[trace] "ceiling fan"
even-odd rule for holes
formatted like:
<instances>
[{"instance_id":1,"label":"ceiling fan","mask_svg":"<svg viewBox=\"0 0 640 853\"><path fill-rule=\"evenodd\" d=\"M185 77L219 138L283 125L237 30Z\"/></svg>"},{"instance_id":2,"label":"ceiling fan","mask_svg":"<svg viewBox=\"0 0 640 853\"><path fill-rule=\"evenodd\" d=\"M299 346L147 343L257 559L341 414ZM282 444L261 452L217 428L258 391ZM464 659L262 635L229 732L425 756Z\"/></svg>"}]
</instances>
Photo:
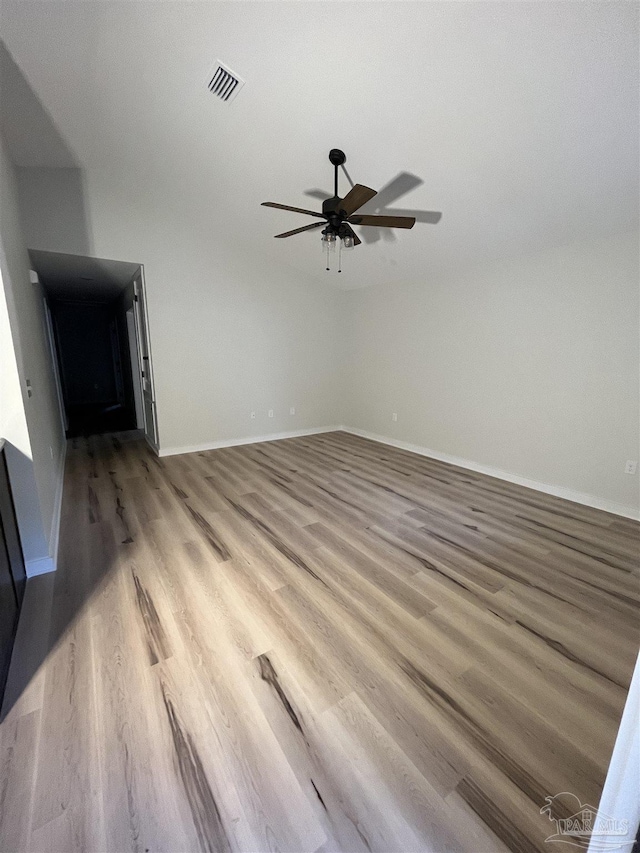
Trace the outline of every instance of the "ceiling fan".
<instances>
[{"instance_id":1,"label":"ceiling fan","mask_svg":"<svg viewBox=\"0 0 640 853\"><path fill-rule=\"evenodd\" d=\"M343 199L338 196L338 170L346 161L346 155L340 149L332 149L329 154L329 159L334 167L334 196L322 202L322 213L271 202L263 202L263 206L286 210L320 218L321 221L276 235L275 238L283 238L325 226L322 232L322 247L329 252L334 251L338 242L340 249L351 249L362 243L350 225L354 225L411 229L417 220L413 217L397 216L364 215L356 213L363 205L377 195L376 191L360 184L354 185Z\"/></svg>"}]
</instances>

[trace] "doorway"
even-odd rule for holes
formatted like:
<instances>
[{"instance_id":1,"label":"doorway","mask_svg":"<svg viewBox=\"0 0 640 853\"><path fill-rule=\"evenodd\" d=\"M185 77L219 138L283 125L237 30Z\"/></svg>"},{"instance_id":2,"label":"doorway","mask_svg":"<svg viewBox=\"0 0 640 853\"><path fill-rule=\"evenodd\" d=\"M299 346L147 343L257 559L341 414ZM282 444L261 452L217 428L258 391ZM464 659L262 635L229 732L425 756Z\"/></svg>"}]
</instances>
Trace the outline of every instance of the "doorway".
<instances>
[{"instance_id":1,"label":"doorway","mask_svg":"<svg viewBox=\"0 0 640 853\"><path fill-rule=\"evenodd\" d=\"M50 301L56 347L59 361L63 400L67 421L67 437L136 429L134 409L125 390L124 375L130 357L128 341L118 334L118 315L121 309L117 299L109 302L75 301L58 298Z\"/></svg>"},{"instance_id":2,"label":"doorway","mask_svg":"<svg viewBox=\"0 0 640 853\"><path fill-rule=\"evenodd\" d=\"M46 303L47 331L55 358L55 372L62 418L68 438L140 429L155 450L158 445L157 421L143 268L140 264L41 251L30 251L31 262L42 284Z\"/></svg>"}]
</instances>

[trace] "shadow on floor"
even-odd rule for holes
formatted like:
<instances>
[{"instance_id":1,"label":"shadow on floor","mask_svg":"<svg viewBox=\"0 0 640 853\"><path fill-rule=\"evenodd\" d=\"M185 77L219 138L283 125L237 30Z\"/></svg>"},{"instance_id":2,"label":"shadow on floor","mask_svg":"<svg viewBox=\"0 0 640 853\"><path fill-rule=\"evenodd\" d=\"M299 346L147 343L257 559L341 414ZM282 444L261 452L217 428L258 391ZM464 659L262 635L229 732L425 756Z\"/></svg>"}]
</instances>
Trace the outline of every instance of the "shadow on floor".
<instances>
[{"instance_id":1,"label":"shadow on floor","mask_svg":"<svg viewBox=\"0 0 640 853\"><path fill-rule=\"evenodd\" d=\"M80 532L73 529L74 510L80 502L85 507L91 521L92 513L97 514L97 492L109 482L110 498L123 535L132 541L125 508L119 498L118 475L112 468L126 443L135 442L141 449L150 470L160 461L144 441L142 430L131 430L127 432L78 437L68 440L60 526L60 542L57 571L27 579L0 716L0 723L14 721L41 707L44 688L44 662L75 624L86 603L102 586L114 567L113 550L82 539ZM77 477L78 456L83 456L84 477ZM101 487L97 485L99 468L103 474Z\"/></svg>"}]
</instances>

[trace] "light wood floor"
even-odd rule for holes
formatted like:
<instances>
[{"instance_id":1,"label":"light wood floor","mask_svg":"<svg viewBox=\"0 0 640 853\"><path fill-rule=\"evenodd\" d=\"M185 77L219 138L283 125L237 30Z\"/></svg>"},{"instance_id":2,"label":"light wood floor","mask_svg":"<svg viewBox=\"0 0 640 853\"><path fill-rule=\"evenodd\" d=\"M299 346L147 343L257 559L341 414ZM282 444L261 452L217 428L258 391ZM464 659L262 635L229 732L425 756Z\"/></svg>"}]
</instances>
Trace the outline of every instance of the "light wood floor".
<instances>
[{"instance_id":1,"label":"light wood floor","mask_svg":"<svg viewBox=\"0 0 640 853\"><path fill-rule=\"evenodd\" d=\"M566 790L592 806L598 802L638 646L638 524L340 432L161 459L129 435L74 440L69 446L59 570L30 582L1 730L0 851L153 851L324 851L548 851L544 841L556 828L540 811L547 797Z\"/></svg>"}]
</instances>

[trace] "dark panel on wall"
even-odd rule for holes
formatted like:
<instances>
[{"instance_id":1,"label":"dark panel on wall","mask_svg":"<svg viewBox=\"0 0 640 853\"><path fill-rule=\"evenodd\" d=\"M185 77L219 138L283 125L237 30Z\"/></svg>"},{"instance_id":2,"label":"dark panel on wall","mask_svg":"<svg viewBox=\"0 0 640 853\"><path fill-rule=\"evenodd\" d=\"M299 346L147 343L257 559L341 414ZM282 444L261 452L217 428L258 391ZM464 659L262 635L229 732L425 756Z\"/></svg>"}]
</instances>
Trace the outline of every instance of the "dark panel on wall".
<instances>
[{"instance_id":1,"label":"dark panel on wall","mask_svg":"<svg viewBox=\"0 0 640 853\"><path fill-rule=\"evenodd\" d=\"M0 437L0 705L1 703L9 667L21 604L24 593L26 575L5 458L5 443Z\"/></svg>"}]
</instances>

